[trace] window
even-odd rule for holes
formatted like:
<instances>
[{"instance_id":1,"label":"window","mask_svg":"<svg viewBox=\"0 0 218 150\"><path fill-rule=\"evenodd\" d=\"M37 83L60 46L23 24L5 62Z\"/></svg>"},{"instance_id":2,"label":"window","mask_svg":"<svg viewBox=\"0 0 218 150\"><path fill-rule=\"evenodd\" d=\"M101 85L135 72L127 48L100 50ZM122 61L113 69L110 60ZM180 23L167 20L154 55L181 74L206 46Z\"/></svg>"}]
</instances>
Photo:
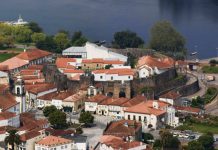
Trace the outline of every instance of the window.
<instances>
[{"instance_id":1,"label":"window","mask_svg":"<svg viewBox=\"0 0 218 150\"><path fill-rule=\"evenodd\" d=\"M130 120L130 115L128 115L128 120Z\"/></svg>"},{"instance_id":2,"label":"window","mask_svg":"<svg viewBox=\"0 0 218 150\"><path fill-rule=\"evenodd\" d=\"M133 116L133 120L136 120L136 118L134 114Z\"/></svg>"},{"instance_id":3,"label":"window","mask_svg":"<svg viewBox=\"0 0 218 150\"><path fill-rule=\"evenodd\" d=\"M100 79L104 78L102 77L104 76L100 76Z\"/></svg>"},{"instance_id":4,"label":"window","mask_svg":"<svg viewBox=\"0 0 218 150\"><path fill-rule=\"evenodd\" d=\"M111 76L111 80L113 80L113 76Z\"/></svg>"},{"instance_id":5,"label":"window","mask_svg":"<svg viewBox=\"0 0 218 150\"><path fill-rule=\"evenodd\" d=\"M64 149L64 146L61 146L61 149Z\"/></svg>"},{"instance_id":6,"label":"window","mask_svg":"<svg viewBox=\"0 0 218 150\"><path fill-rule=\"evenodd\" d=\"M139 121L141 121L141 116L139 116Z\"/></svg>"},{"instance_id":7,"label":"window","mask_svg":"<svg viewBox=\"0 0 218 150\"><path fill-rule=\"evenodd\" d=\"M67 148L67 145L65 145L65 148Z\"/></svg>"},{"instance_id":8,"label":"window","mask_svg":"<svg viewBox=\"0 0 218 150\"><path fill-rule=\"evenodd\" d=\"M99 64L95 65L98 67L99 67Z\"/></svg>"},{"instance_id":9,"label":"window","mask_svg":"<svg viewBox=\"0 0 218 150\"><path fill-rule=\"evenodd\" d=\"M128 76L129 79L132 77Z\"/></svg>"},{"instance_id":10,"label":"window","mask_svg":"<svg viewBox=\"0 0 218 150\"><path fill-rule=\"evenodd\" d=\"M17 87L17 92L18 96L20 93L20 89L21 88Z\"/></svg>"},{"instance_id":11,"label":"window","mask_svg":"<svg viewBox=\"0 0 218 150\"><path fill-rule=\"evenodd\" d=\"M86 66L86 64L83 65Z\"/></svg>"}]
</instances>

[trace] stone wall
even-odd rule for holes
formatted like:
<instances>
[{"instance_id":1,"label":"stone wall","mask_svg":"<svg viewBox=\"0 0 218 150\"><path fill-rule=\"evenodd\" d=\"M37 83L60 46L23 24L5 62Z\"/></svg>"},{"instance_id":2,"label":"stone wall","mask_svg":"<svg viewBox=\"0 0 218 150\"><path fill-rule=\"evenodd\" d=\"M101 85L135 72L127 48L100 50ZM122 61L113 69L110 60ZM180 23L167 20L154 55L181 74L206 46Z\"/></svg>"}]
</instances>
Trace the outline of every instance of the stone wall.
<instances>
[{"instance_id":1,"label":"stone wall","mask_svg":"<svg viewBox=\"0 0 218 150\"><path fill-rule=\"evenodd\" d=\"M132 82L132 86L135 94L139 94L141 93L141 89L145 87L148 87L155 90L151 92L148 92L149 95L146 96L150 97L151 95L151 94L155 96L158 95L163 92L169 90L176 88L180 86L185 85L185 84L187 81L184 75L184 80L176 80L176 79L178 76L176 70L177 69L171 69L161 74L149 77L150 78L138 79L134 79ZM147 94L146 92L145 94Z\"/></svg>"},{"instance_id":2,"label":"stone wall","mask_svg":"<svg viewBox=\"0 0 218 150\"><path fill-rule=\"evenodd\" d=\"M192 83L188 85L183 86L177 89L178 92L179 90L179 93L183 96L187 96L192 95L199 91L200 89L199 85L199 81L197 80Z\"/></svg>"},{"instance_id":3,"label":"stone wall","mask_svg":"<svg viewBox=\"0 0 218 150\"><path fill-rule=\"evenodd\" d=\"M43 69L43 73L45 77L46 82L53 83L56 85L59 91L69 89L76 92L77 91L80 89L87 89L89 85L93 82L93 78L89 76L82 76L80 77L80 81L73 81L68 79L67 76L60 72L58 70L56 66L57 65L52 65L48 64L50 65L45 65Z\"/></svg>"}]
</instances>

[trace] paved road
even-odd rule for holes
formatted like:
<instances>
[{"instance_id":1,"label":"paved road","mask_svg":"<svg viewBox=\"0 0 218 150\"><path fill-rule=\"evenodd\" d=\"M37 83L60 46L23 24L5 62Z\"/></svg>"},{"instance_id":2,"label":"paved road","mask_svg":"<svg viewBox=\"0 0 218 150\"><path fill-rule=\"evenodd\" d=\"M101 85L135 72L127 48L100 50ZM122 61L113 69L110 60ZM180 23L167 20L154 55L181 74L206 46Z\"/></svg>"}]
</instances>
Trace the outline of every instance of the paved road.
<instances>
[{"instance_id":1,"label":"paved road","mask_svg":"<svg viewBox=\"0 0 218 150\"><path fill-rule=\"evenodd\" d=\"M197 79L194 77L193 76L193 75L197 77L198 78L200 90L194 94L192 95L186 96L186 98L191 99L195 97L201 96L200 97L204 95L206 91L207 87L206 86L203 82L202 77L202 75L196 72L189 72L188 77L189 75L190 81L189 82Z\"/></svg>"}]
</instances>

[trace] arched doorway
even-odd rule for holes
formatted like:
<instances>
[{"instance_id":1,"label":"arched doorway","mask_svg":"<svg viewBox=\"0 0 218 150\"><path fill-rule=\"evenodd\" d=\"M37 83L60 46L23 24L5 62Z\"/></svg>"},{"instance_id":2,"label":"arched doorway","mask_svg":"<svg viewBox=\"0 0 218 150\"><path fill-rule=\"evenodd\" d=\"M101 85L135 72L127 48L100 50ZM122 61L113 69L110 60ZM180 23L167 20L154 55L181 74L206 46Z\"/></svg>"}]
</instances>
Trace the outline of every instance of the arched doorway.
<instances>
[{"instance_id":1,"label":"arched doorway","mask_svg":"<svg viewBox=\"0 0 218 150\"><path fill-rule=\"evenodd\" d=\"M126 97L126 93L122 91L120 92L119 93L119 98L122 97L126 98L124 97Z\"/></svg>"}]
</instances>

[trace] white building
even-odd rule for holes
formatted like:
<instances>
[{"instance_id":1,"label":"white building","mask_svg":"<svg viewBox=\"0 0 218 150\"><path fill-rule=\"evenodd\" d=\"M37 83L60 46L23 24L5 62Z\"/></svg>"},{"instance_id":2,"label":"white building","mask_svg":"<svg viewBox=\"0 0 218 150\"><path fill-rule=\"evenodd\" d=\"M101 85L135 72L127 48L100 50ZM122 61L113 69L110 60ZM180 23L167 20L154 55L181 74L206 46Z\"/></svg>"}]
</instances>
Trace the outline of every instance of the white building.
<instances>
[{"instance_id":1,"label":"white building","mask_svg":"<svg viewBox=\"0 0 218 150\"><path fill-rule=\"evenodd\" d=\"M5 112L1 112L0 115L0 127L6 126L19 127L20 125L20 116L15 113L6 111Z\"/></svg>"},{"instance_id":2,"label":"white building","mask_svg":"<svg viewBox=\"0 0 218 150\"><path fill-rule=\"evenodd\" d=\"M44 130L39 130L41 131L35 130L31 130L33 131L29 131L20 135L20 138L21 142L18 146L19 150L35 150L35 142L39 142L38 141L43 139L46 135Z\"/></svg>"},{"instance_id":3,"label":"white building","mask_svg":"<svg viewBox=\"0 0 218 150\"><path fill-rule=\"evenodd\" d=\"M96 113L97 112L98 104L103 101L107 99L108 99L108 97L104 95L99 94L97 95L96 95L92 97L85 101L85 111L90 111L88 112Z\"/></svg>"},{"instance_id":4,"label":"white building","mask_svg":"<svg viewBox=\"0 0 218 150\"><path fill-rule=\"evenodd\" d=\"M76 58L91 59L95 58L112 59L118 59L122 61L127 62L127 57L125 56L111 51L107 48L103 46L99 46L95 44L89 42L88 41L84 47L71 47L65 50L63 50L62 55L71 57Z\"/></svg>"},{"instance_id":5,"label":"white building","mask_svg":"<svg viewBox=\"0 0 218 150\"><path fill-rule=\"evenodd\" d=\"M1 71L0 72L0 84L5 84L5 85L9 84L9 78L8 73Z\"/></svg>"},{"instance_id":6,"label":"white building","mask_svg":"<svg viewBox=\"0 0 218 150\"><path fill-rule=\"evenodd\" d=\"M167 103L159 101L153 100L149 100L145 102L144 102L126 109L125 112L125 119L132 120L140 121L145 129L150 127L156 129L165 125L163 124L167 124L171 126L177 126L179 122L177 117L175 117L175 109Z\"/></svg>"},{"instance_id":7,"label":"white building","mask_svg":"<svg viewBox=\"0 0 218 150\"><path fill-rule=\"evenodd\" d=\"M173 105L177 104L176 103L175 101L179 99L181 96L179 93L172 91L170 91L166 93L160 96L159 95L159 100L170 104Z\"/></svg>"},{"instance_id":8,"label":"white building","mask_svg":"<svg viewBox=\"0 0 218 150\"><path fill-rule=\"evenodd\" d=\"M167 58L163 60L151 57L152 56L145 56L141 57L138 61L137 68L139 74L139 78L145 78L156 74L160 74L164 72L173 67L174 63L174 60L173 59Z\"/></svg>"},{"instance_id":9,"label":"white building","mask_svg":"<svg viewBox=\"0 0 218 150\"><path fill-rule=\"evenodd\" d=\"M35 146L35 150L70 150L74 149L74 145L72 141L64 138L53 136L48 136L46 137L41 140L37 142L36 142Z\"/></svg>"},{"instance_id":10,"label":"white building","mask_svg":"<svg viewBox=\"0 0 218 150\"><path fill-rule=\"evenodd\" d=\"M37 107L37 98L46 94L51 93L57 91L57 87L53 84L44 83L42 84L37 84L29 85L25 85L26 94L27 108L28 110L28 108Z\"/></svg>"},{"instance_id":11,"label":"white building","mask_svg":"<svg viewBox=\"0 0 218 150\"><path fill-rule=\"evenodd\" d=\"M97 81L121 81L121 82L133 80L134 73L133 69L123 68L112 68L110 69L105 69L92 71L92 73L94 76L94 80Z\"/></svg>"}]
</instances>

